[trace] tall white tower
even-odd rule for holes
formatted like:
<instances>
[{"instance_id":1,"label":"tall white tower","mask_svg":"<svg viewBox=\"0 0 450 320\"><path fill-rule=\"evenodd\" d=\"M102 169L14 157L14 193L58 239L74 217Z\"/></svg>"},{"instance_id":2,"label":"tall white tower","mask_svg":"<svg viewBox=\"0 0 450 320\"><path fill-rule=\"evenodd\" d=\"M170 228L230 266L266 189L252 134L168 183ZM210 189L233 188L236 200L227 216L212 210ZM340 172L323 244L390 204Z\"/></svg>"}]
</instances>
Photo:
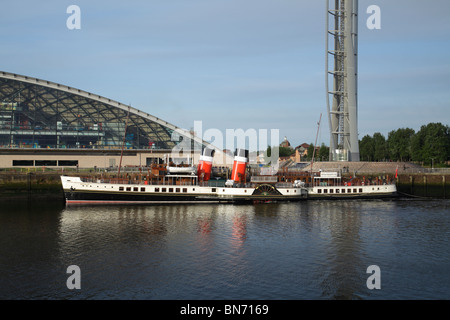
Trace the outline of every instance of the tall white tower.
<instances>
[{"instance_id":1,"label":"tall white tower","mask_svg":"<svg viewBox=\"0 0 450 320\"><path fill-rule=\"evenodd\" d=\"M358 30L358 0L327 0L326 39L326 77L327 107L331 139L330 144L330 161L360 161L358 135L357 106L357 52L358 42L357 38ZM334 48L329 48L331 44ZM330 62L334 62L331 67Z\"/></svg>"}]
</instances>

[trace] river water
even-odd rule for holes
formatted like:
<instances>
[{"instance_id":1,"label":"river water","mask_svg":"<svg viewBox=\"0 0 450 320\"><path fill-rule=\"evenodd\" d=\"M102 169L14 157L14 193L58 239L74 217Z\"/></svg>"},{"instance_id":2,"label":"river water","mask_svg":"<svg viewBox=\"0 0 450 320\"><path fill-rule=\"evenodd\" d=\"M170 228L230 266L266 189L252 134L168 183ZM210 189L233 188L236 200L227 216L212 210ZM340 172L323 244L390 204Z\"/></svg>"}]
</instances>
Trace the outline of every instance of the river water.
<instances>
[{"instance_id":1,"label":"river water","mask_svg":"<svg viewBox=\"0 0 450 320\"><path fill-rule=\"evenodd\" d=\"M414 200L408 199L388 200L308 201L296 203L244 205L89 206L67 207L59 201L39 200L3 200L0 205L0 299L156 299L161 300L234 299L291 300L329 299L450 299L450 216L448 200ZM68 282L80 284L80 289L69 289ZM368 285L369 278L380 287L370 289ZM74 265L79 268L77 272L68 272L67 268ZM368 271L368 266L378 266L378 271Z\"/></svg>"}]
</instances>

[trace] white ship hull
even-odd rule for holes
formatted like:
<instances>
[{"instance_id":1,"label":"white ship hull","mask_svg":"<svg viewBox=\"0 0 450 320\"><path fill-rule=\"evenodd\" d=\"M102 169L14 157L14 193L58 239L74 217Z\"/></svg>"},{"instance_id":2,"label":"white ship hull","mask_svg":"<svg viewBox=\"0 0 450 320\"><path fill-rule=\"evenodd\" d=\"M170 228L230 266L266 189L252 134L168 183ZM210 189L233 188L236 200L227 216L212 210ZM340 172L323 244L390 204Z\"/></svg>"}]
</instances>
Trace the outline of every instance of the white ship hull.
<instances>
[{"instance_id":1,"label":"white ship hull","mask_svg":"<svg viewBox=\"0 0 450 320\"><path fill-rule=\"evenodd\" d=\"M308 199L347 199L358 198L362 199L366 198L380 198L393 197L397 196L397 189L395 184L386 185L346 186L315 186L307 189Z\"/></svg>"},{"instance_id":2,"label":"white ship hull","mask_svg":"<svg viewBox=\"0 0 450 320\"><path fill-rule=\"evenodd\" d=\"M255 202L282 201L298 201L306 198L306 190L303 188L291 187L293 188L276 188L270 185L261 185L257 187L217 187L193 185L152 185L134 184L104 183L100 181L94 182L84 182L78 177L74 177L62 176L61 178L66 201L69 204L107 204L144 203L148 204L155 203L221 203Z\"/></svg>"}]
</instances>

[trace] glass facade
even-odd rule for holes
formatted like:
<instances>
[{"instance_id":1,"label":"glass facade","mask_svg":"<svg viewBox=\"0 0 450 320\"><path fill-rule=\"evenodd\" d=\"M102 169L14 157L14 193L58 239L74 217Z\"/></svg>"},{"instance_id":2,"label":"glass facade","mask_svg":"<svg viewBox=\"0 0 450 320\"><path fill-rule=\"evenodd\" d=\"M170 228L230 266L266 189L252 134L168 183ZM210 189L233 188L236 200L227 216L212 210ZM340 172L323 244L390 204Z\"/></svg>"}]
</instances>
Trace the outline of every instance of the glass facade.
<instances>
[{"instance_id":1,"label":"glass facade","mask_svg":"<svg viewBox=\"0 0 450 320\"><path fill-rule=\"evenodd\" d=\"M123 144L126 149L171 149L178 143L172 138L172 134L177 128L162 120L143 112L103 97L83 91L47 81L2 72L0 76L0 148L44 148L59 149L63 148L121 149Z\"/></svg>"}]
</instances>

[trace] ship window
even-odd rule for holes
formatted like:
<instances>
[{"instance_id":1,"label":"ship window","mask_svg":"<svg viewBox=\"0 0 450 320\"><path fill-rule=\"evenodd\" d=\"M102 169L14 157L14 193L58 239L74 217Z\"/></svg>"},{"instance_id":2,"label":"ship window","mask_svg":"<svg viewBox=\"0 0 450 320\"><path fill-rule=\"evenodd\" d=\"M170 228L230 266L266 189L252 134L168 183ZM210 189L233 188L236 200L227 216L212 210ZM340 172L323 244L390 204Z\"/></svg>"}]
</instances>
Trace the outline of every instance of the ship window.
<instances>
[{"instance_id":1,"label":"ship window","mask_svg":"<svg viewBox=\"0 0 450 320\"><path fill-rule=\"evenodd\" d=\"M193 188L192 191L195 191L195 188Z\"/></svg>"},{"instance_id":2,"label":"ship window","mask_svg":"<svg viewBox=\"0 0 450 320\"><path fill-rule=\"evenodd\" d=\"M357 191L356 187L355 189L354 187L353 192L356 193Z\"/></svg>"},{"instance_id":3,"label":"ship window","mask_svg":"<svg viewBox=\"0 0 450 320\"><path fill-rule=\"evenodd\" d=\"M169 192L173 192L173 188L169 188Z\"/></svg>"},{"instance_id":4,"label":"ship window","mask_svg":"<svg viewBox=\"0 0 450 320\"><path fill-rule=\"evenodd\" d=\"M336 189L336 193L340 193L340 190L338 189Z\"/></svg>"},{"instance_id":5,"label":"ship window","mask_svg":"<svg viewBox=\"0 0 450 320\"><path fill-rule=\"evenodd\" d=\"M247 193L247 190L244 190L245 193Z\"/></svg>"},{"instance_id":6,"label":"ship window","mask_svg":"<svg viewBox=\"0 0 450 320\"><path fill-rule=\"evenodd\" d=\"M119 186L119 191L124 191L124 187L122 185L120 188Z\"/></svg>"},{"instance_id":7,"label":"ship window","mask_svg":"<svg viewBox=\"0 0 450 320\"><path fill-rule=\"evenodd\" d=\"M351 189L347 189L347 193L351 193Z\"/></svg>"},{"instance_id":8,"label":"ship window","mask_svg":"<svg viewBox=\"0 0 450 320\"><path fill-rule=\"evenodd\" d=\"M133 191L138 191L138 187L133 187Z\"/></svg>"},{"instance_id":9,"label":"ship window","mask_svg":"<svg viewBox=\"0 0 450 320\"><path fill-rule=\"evenodd\" d=\"M143 192L145 192L145 187L141 187L140 191Z\"/></svg>"},{"instance_id":10,"label":"ship window","mask_svg":"<svg viewBox=\"0 0 450 320\"><path fill-rule=\"evenodd\" d=\"M318 189L317 191L318 193L322 193L322 189Z\"/></svg>"},{"instance_id":11,"label":"ship window","mask_svg":"<svg viewBox=\"0 0 450 320\"><path fill-rule=\"evenodd\" d=\"M183 193L187 193L187 188L183 188Z\"/></svg>"},{"instance_id":12,"label":"ship window","mask_svg":"<svg viewBox=\"0 0 450 320\"><path fill-rule=\"evenodd\" d=\"M332 189L330 189L330 193L333 193L334 190Z\"/></svg>"},{"instance_id":13,"label":"ship window","mask_svg":"<svg viewBox=\"0 0 450 320\"><path fill-rule=\"evenodd\" d=\"M363 189L361 188L359 188L359 192L362 193L363 191Z\"/></svg>"},{"instance_id":14,"label":"ship window","mask_svg":"<svg viewBox=\"0 0 450 320\"><path fill-rule=\"evenodd\" d=\"M180 192L180 188L176 188L176 192Z\"/></svg>"},{"instance_id":15,"label":"ship window","mask_svg":"<svg viewBox=\"0 0 450 320\"><path fill-rule=\"evenodd\" d=\"M216 192L216 188L212 188L211 191L212 192Z\"/></svg>"},{"instance_id":16,"label":"ship window","mask_svg":"<svg viewBox=\"0 0 450 320\"><path fill-rule=\"evenodd\" d=\"M345 193L345 189L341 189L342 193Z\"/></svg>"},{"instance_id":17,"label":"ship window","mask_svg":"<svg viewBox=\"0 0 450 320\"><path fill-rule=\"evenodd\" d=\"M324 189L324 193L328 193L328 189Z\"/></svg>"},{"instance_id":18,"label":"ship window","mask_svg":"<svg viewBox=\"0 0 450 320\"><path fill-rule=\"evenodd\" d=\"M154 190L155 192L159 192L161 190L159 188L155 188Z\"/></svg>"},{"instance_id":19,"label":"ship window","mask_svg":"<svg viewBox=\"0 0 450 320\"><path fill-rule=\"evenodd\" d=\"M166 188L162 188L162 192L166 192L168 190Z\"/></svg>"},{"instance_id":20,"label":"ship window","mask_svg":"<svg viewBox=\"0 0 450 320\"><path fill-rule=\"evenodd\" d=\"M289 190L285 190L288 192L289 192Z\"/></svg>"},{"instance_id":21,"label":"ship window","mask_svg":"<svg viewBox=\"0 0 450 320\"><path fill-rule=\"evenodd\" d=\"M131 187L126 187L126 191L131 191Z\"/></svg>"}]
</instances>

